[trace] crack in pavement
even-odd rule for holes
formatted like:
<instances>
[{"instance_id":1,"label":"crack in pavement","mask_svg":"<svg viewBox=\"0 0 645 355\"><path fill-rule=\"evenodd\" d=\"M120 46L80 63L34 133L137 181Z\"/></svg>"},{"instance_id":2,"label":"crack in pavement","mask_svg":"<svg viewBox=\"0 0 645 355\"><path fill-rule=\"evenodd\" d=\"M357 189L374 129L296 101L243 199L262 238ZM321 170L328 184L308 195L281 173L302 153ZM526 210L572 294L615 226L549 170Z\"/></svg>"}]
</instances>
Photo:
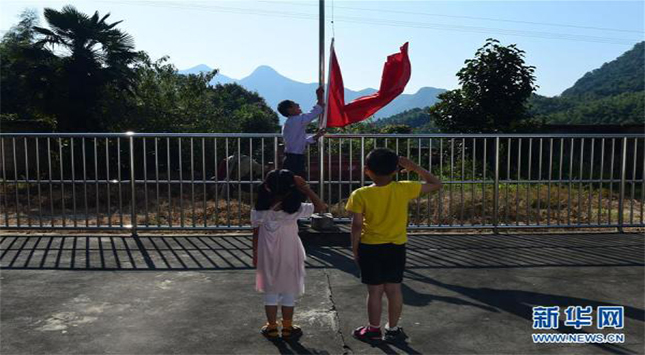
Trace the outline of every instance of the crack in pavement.
<instances>
[{"instance_id":1,"label":"crack in pavement","mask_svg":"<svg viewBox=\"0 0 645 355\"><path fill-rule=\"evenodd\" d=\"M330 311L333 313L334 320L337 325L336 331L341 339L343 351L343 355L353 354L352 348L348 346L345 340L340 323L340 318L334 301L333 294L330 277L327 271L327 268L324 268L324 273L326 277L329 294L329 299L331 303L331 307Z\"/></svg>"}]
</instances>

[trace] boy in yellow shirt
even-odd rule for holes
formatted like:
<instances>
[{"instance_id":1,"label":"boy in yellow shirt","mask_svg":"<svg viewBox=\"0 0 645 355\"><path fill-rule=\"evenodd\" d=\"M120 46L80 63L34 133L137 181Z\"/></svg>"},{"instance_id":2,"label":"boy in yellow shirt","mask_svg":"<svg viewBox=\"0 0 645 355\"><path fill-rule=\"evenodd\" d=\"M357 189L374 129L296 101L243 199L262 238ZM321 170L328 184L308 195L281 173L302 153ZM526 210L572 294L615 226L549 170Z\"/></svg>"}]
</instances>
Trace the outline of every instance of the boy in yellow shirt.
<instances>
[{"instance_id":1,"label":"boy in yellow shirt","mask_svg":"<svg viewBox=\"0 0 645 355\"><path fill-rule=\"evenodd\" d=\"M346 208L352 215L352 224L351 233L354 258L361 270L361 282L367 285L368 293L367 297L368 325L360 327L353 331L353 336L361 340L371 341L384 340L390 342L402 341L406 336L398 325L403 305L401 287L406 258L406 250L409 201L423 194L438 190L442 187L441 181L429 172L407 158L399 157L391 150L382 148L371 151L366 159L365 173L371 178L374 184L354 190L347 203ZM408 171L417 173L426 182L406 181L393 181L399 165ZM385 292L388 300L388 322L385 326L385 335L380 330L382 302L382 297Z\"/></svg>"}]
</instances>

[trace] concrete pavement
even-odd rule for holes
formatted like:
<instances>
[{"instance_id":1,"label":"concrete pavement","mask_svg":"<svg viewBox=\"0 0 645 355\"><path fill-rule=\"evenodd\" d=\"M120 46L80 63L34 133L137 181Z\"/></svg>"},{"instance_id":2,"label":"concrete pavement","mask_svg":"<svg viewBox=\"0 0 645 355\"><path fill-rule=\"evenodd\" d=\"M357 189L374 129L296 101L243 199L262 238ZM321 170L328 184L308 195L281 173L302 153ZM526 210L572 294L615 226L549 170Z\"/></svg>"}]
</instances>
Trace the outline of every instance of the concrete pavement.
<instances>
[{"instance_id":1,"label":"concrete pavement","mask_svg":"<svg viewBox=\"0 0 645 355\"><path fill-rule=\"evenodd\" d=\"M410 237L406 277L404 281L404 310L401 323L409 337L407 342L395 345L363 343L351 337L351 329L366 323L365 288L361 285L348 246L318 240L305 243L308 250L306 293L296 307L296 320L306 334L296 342L270 342L259 335L259 328L264 322L261 296L254 292L254 271L251 266L250 235L140 236L140 246L132 238L120 236L37 235L25 236L6 233L0 236L0 353L5 354L286 354L401 353L420 354L485 353L494 354L541 353L643 353L645 311L644 298L644 237L639 235L604 234L588 235L418 235ZM625 306L625 328L620 330L583 328L586 333L621 333L626 336L624 344L534 344L530 338L533 332L571 332L573 328L561 326L559 330L539 331L532 330L532 306L586 306L615 305Z\"/></svg>"}]
</instances>

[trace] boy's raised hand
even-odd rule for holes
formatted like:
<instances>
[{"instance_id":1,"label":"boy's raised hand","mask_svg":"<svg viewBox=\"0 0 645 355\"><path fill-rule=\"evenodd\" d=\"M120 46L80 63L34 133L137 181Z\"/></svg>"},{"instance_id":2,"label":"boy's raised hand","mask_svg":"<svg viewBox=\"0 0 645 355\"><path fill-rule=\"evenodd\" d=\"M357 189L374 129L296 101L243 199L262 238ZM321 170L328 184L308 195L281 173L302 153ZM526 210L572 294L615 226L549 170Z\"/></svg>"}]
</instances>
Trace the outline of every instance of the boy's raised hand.
<instances>
[{"instance_id":1,"label":"boy's raised hand","mask_svg":"<svg viewBox=\"0 0 645 355\"><path fill-rule=\"evenodd\" d=\"M317 99L319 105L322 105L324 102L324 97L323 99L324 93L324 88L321 86L320 85L316 91Z\"/></svg>"},{"instance_id":2,"label":"boy's raised hand","mask_svg":"<svg viewBox=\"0 0 645 355\"><path fill-rule=\"evenodd\" d=\"M402 172L402 173L415 171L414 170L417 168L417 164L405 157L399 157L399 158L398 162L400 166L404 168L404 170L400 172Z\"/></svg>"},{"instance_id":3,"label":"boy's raised hand","mask_svg":"<svg viewBox=\"0 0 645 355\"><path fill-rule=\"evenodd\" d=\"M319 137L324 136L327 132L325 128L321 128L323 129L319 129L313 137L314 139L318 139Z\"/></svg>"}]
</instances>

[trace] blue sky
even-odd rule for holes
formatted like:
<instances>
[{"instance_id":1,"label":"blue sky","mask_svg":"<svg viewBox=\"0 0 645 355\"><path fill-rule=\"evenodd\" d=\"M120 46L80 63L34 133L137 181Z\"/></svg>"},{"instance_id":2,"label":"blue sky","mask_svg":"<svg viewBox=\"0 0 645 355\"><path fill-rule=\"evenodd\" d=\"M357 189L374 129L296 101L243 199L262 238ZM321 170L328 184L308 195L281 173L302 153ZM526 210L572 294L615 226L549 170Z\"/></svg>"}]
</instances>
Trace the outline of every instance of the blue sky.
<instances>
[{"instance_id":1,"label":"blue sky","mask_svg":"<svg viewBox=\"0 0 645 355\"><path fill-rule=\"evenodd\" d=\"M414 93L423 85L451 89L459 87L455 74L485 41L489 37L497 38L504 44L515 43L526 52L526 63L536 66L538 93L549 96L557 95L570 86L585 73L615 58L645 38L644 2L637 1L347 1L327 0L326 41L330 40L332 33L331 21L333 8L336 48L346 87L355 90L378 86L383 63L387 55L396 52L404 42L409 41L413 74L405 93ZM87 13L111 13L111 21L125 20L118 26L133 36L138 50L145 50L155 59L165 55L181 70L200 64L220 69L223 74L238 79L248 75L259 65L269 65L285 76L301 82L316 82L318 75L318 1L135 1L131 0L93 1L19 1L1 0L0 5L0 30L5 31L17 22L19 14L26 8L36 8L42 16L43 7L61 8L68 3Z\"/></svg>"}]
</instances>

